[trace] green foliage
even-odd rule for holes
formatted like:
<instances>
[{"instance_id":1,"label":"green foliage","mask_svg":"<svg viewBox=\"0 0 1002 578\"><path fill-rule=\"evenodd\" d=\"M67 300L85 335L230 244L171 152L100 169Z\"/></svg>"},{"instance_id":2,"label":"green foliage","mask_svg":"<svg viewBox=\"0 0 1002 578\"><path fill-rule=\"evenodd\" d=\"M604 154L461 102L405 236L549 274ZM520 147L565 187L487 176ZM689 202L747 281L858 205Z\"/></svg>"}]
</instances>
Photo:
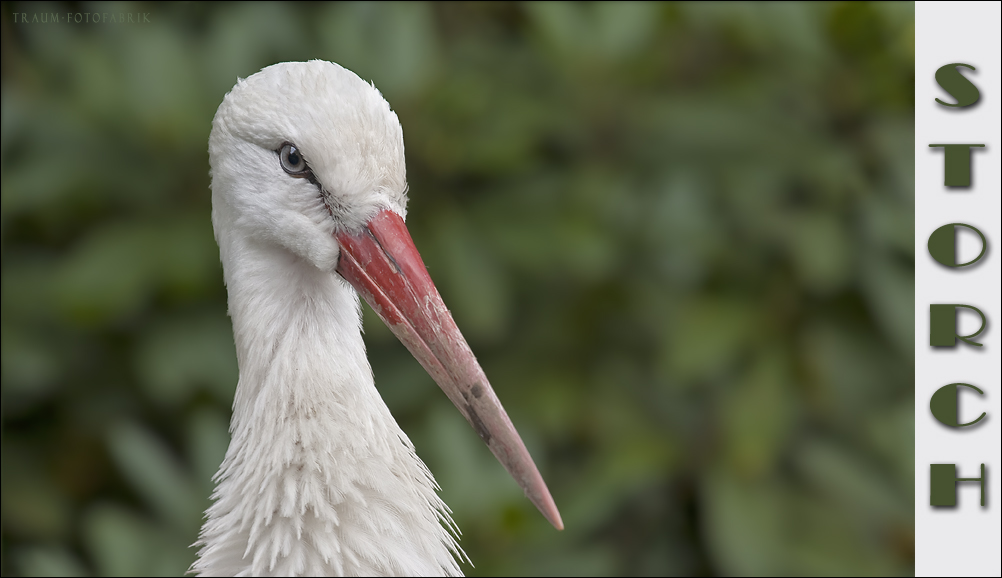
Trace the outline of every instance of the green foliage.
<instances>
[{"instance_id":1,"label":"green foliage","mask_svg":"<svg viewBox=\"0 0 1002 578\"><path fill-rule=\"evenodd\" d=\"M536 512L418 364L366 308L366 336L377 385L441 484L478 574L908 574L913 567L913 8L911 4L619 4L187 4L95 6L95 12L149 12L149 24L16 24L12 13L74 12L77 5L4 4L2 115L2 573L6 575L131 575L184 573L225 447L236 365L211 222L206 142L214 110L234 81L276 61L321 58L341 63L381 88L404 127L411 195L409 227L431 273L549 483L568 529L558 534Z\"/></svg>"}]
</instances>

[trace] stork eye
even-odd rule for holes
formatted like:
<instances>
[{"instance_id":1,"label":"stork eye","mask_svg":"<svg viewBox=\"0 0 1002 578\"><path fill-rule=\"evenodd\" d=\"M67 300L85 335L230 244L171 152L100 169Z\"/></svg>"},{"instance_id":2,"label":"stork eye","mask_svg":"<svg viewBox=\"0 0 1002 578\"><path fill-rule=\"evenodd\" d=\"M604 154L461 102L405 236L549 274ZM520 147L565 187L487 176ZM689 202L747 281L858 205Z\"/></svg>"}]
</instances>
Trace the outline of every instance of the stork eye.
<instances>
[{"instance_id":1,"label":"stork eye","mask_svg":"<svg viewBox=\"0 0 1002 578\"><path fill-rule=\"evenodd\" d=\"M304 158L296 146L290 143L285 143L279 150L280 163L284 171L292 176L301 178L310 176L311 172Z\"/></svg>"}]
</instances>

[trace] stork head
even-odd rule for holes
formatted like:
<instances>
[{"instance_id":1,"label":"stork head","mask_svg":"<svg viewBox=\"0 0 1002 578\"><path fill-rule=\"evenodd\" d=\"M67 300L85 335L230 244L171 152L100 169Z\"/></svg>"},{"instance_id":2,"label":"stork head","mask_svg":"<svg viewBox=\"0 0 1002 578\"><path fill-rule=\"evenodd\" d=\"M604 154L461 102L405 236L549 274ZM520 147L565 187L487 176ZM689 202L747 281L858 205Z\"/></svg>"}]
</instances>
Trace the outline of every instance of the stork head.
<instances>
[{"instance_id":1,"label":"stork head","mask_svg":"<svg viewBox=\"0 0 1002 578\"><path fill-rule=\"evenodd\" d=\"M406 177L402 129L396 116L378 90L347 69L323 60L301 63L281 63L269 67L237 83L220 106L213 121L209 150L212 169L214 221L226 220L228 226L258 240L276 243L321 269L334 270L340 249L334 235L338 232L358 233L381 209L406 217Z\"/></svg>"},{"instance_id":2,"label":"stork head","mask_svg":"<svg viewBox=\"0 0 1002 578\"><path fill-rule=\"evenodd\" d=\"M238 83L225 98L214 117L209 149L213 190L213 224L226 261L223 235L235 235L244 240L283 249L316 269L338 275L354 287L436 381L545 517L558 529L564 527L546 485L431 280L404 224L407 191L402 130L395 114L377 90L350 71L327 61L275 64Z\"/></svg>"}]
</instances>

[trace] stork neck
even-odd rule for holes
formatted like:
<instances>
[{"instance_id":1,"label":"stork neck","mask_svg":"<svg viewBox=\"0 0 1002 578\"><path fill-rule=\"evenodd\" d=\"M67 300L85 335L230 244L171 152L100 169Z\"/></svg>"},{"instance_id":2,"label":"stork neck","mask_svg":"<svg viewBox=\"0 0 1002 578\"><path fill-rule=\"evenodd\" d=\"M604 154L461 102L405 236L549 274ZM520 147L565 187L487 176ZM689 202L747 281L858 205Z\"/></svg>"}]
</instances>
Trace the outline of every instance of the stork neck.
<instances>
[{"instance_id":1,"label":"stork neck","mask_svg":"<svg viewBox=\"0 0 1002 578\"><path fill-rule=\"evenodd\" d=\"M240 380L234 403L234 425L244 409L257 400L265 383L276 379L283 384L281 393L294 396L301 387L314 388L318 380L328 382L321 390L309 392L322 399L335 395L346 385L356 389L372 389L372 377L362 338L359 300L355 291L336 273L319 270L282 249L271 246L246 244L225 270L229 299L229 312L232 320L240 374Z\"/></svg>"},{"instance_id":2,"label":"stork neck","mask_svg":"<svg viewBox=\"0 0 1002 578\"><path fill-rule=\"evenodd\" d=\"M321 271L279 249L250 244L235 247L220 239L240 372L231 427L232 439L218 476L219 483L200 538L201 550L193 571L216 575L293 575L460 574L453 553L460 550L440 520L449 521L447 509L435 492L435 483L375 389L360 332L360 312L357 294L337 274Z\"/></svg>"}]
</instances>

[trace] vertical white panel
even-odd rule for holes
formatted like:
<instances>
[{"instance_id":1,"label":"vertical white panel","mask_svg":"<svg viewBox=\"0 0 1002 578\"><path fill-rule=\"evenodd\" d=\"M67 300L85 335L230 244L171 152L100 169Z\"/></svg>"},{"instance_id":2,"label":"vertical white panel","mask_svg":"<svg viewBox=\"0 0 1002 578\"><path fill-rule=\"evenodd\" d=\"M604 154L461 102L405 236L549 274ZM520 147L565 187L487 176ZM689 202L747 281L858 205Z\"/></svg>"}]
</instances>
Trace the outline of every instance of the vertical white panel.
<instances>
[{"instance_id":1,"label":"vertical white panel","mask_svg":"<svg viewBox=\"0 0 1002 578\"><path fill-rule=\"evenodd\" d=\"M1000 379L1000 286L1002 191L1000 184L1000 115L1002 63L1000 59L1000 3L922 2L916 4L916 169L916 294L916 426L915 449L916 485L916 575L1000 575L1000 455L1002 383ZM988 316L988 328L979 338L984 347L931 348L929 344L929 305L935 303L963 303L978 307ZM958 269L943 267L930 256L927 247L928 237L938 226L955 222L971 224L985 233L990 247L979 265ZM980 464L985 463L988 477L986 508L981 507L978 483L958 484L956 508L930 507L930 463L956 463L961 477L978 477ZM929 400L938 387L955 382L971 383L986 392L982 397L968 390L960 394L960 417L969 421L985 410L989 416L975 427L954 429L941 425L930 413ZM949 63L967 63L977 68L963 73L980 89L980 102L968 108L946 108L934 100L956 101L935 82L935 70ZM986 149L972 153L972 185L968 190L944 187L944 151L927 146L933 143L985 143ZM976 325L973 319L960 324L961 329Z\"/></svg>"}]
</instances>

